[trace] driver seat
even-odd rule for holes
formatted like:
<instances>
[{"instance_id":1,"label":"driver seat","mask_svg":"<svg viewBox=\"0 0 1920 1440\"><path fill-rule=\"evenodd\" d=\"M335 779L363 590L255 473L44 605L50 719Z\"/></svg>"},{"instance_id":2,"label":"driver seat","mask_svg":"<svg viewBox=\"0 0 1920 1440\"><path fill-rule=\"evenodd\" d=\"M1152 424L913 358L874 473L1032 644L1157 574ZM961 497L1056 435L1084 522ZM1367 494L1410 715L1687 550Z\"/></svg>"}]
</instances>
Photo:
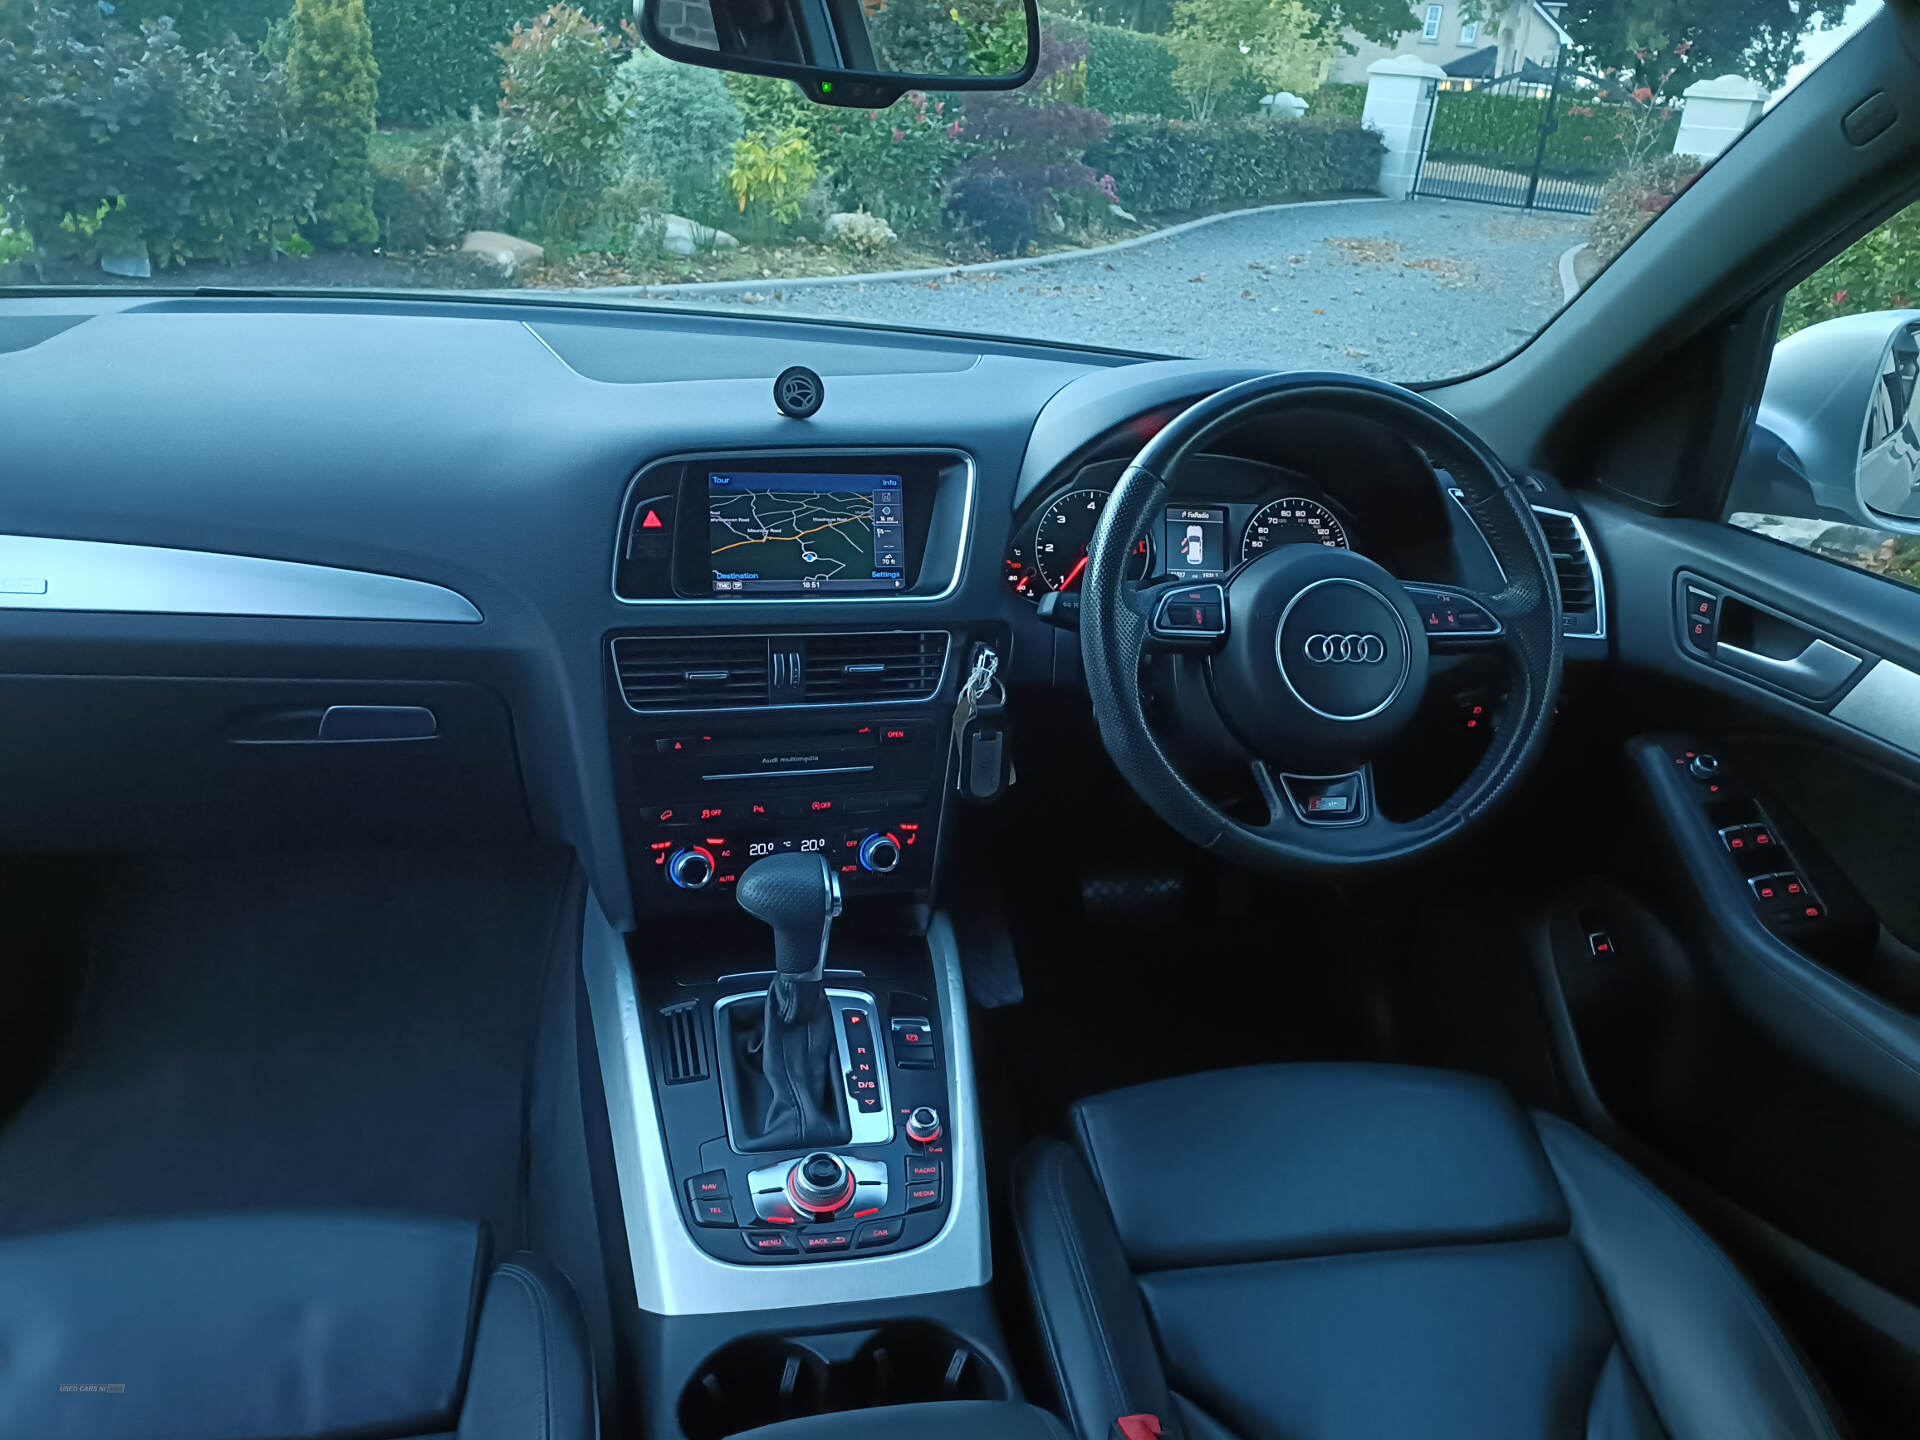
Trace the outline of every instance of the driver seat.
<instances>
[{"instance_id":1,"label":"driver seat","mask_svg":"<svg viewBox=\"0 0 1920 1440\"><path fill-rule=\"evenodd\" d=\"M1466 1074L1379 1065L1305 1064L1225 1070L1142 1085L1083 1101L1073 1109L1074 1144L1043 1139L1021 1155L1013 1181L1019 1242L1064 1411L1082 1440L1108 1440L1121 1416L1155 1415L1169 1440L1487 1440L1585 1437L1589 1440L1695 1440L1699 1437L1830 1437L1839 1434L1820 1390L1771 1315L1716 1245L1639 1173L1568 1122L1521 1111L1498 1085Z\"/></svg>"}]
</instances>

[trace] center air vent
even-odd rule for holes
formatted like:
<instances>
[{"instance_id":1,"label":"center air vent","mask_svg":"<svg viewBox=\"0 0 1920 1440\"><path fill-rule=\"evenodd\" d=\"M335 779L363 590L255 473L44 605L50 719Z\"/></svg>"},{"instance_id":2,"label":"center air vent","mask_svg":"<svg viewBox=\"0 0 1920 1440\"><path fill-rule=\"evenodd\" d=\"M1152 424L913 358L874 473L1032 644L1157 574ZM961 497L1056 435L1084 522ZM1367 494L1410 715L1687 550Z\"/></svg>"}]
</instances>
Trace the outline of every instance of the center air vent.
<instances>
[{"instance_id":1,"label":"center air vent","mask_svg":"<svg viewBox=\"0 0 1920 1440\"><path fill-rule=\"evenodd\" d=\"M1536 506L1534 510L1555 565L1562 596L1563 628L1566 634L1597 636L1605 634L1599 572L1580 523L1572 513Z\"/></svg>"},{"instance_id":2,"label":"center air vent","mask_svg":"<svg viewBox=\"0 0 1920 1440\"><path fill-rule=\"evenodd\" d=\"M614 664L625 701L635 711L674 711L763 707L768 705L894 703L928 700L939 691L950 637L943 631L887 631L804 635L622 636L611 642Z\"/></svg>"}]
</instances>

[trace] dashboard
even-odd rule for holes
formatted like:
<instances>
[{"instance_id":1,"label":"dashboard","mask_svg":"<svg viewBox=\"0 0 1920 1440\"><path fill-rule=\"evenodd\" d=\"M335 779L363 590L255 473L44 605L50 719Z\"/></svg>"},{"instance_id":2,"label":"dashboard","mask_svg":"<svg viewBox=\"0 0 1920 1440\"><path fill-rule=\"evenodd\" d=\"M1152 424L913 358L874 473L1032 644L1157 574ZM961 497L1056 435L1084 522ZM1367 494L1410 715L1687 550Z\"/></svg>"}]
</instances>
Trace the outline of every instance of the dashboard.
<instances>
[{"instance_id":1,"label":"dashboard","mask_svg":"<svg viewBox=\"0 0 1920 1440\"><path fill-rule=\"evenodd\" d=\"M790 845L834 852L854 893L925 893L946 818L946 734L960 681L985 646L1013 684L1079 685L1077 637L1041 623L1034 601L1066 584L1119 468L1171 413L1254 372L1244 368L836 325L539 301L91 294L0 299L0 433L8 437L0 526L0 844L106 849L227 843L544 843L575 850L609 919L626 929L664 908L715 903L729 866ZM1447 572L1448 534L1472 534L1424 456L1352 435L1248 433L1194 466L1139 560L1152 575L1229 570L1257 544L1346 544L1406 575L1470 586L1490 577ZM775 409L772 377L795 363L823 377L825 404L803 421ZM706 848L709 886L685 891L667 877L674 854Z\"/></svg>"}]
</instances>

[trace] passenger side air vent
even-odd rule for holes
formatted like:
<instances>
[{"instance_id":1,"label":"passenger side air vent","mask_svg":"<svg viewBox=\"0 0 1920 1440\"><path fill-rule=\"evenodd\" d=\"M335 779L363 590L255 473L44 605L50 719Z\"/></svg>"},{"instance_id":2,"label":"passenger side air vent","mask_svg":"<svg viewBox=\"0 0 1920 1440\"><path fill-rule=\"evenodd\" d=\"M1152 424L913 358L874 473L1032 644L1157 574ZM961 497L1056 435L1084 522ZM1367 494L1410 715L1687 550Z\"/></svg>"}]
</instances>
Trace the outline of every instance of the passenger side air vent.
<instances>
[{"instance_id":1,"label":"passenger side air vent","mask_svg":"<svg viewBox=\"0 0 1920 1440\"><path fill-rule=\"evenodd\" d=\"M944 670L948 638L946 632L885 632L810 636L805 639L805 696L809 703L861 703L871 701L912 701L928 699L937 692Z\"/></svg>"},{"instance_id":2,"label":"passenger side air vent","mask_svg":"<svg viewBox=\"0 0 1920 1440\"><path fill-rule=\"evenodd\" d=\"M1557 573L1562 596L1563 630L1569 635L1599 636L1604 634L1604 606L1598 565L1586 542L1584 528L1576 516L1568 512L1533 506L1547 542Z\"/></svg>"},{"instance_id":3,"label":"passenger side air vent","mask_svg":"<svg viewBox=\"0 0 1920 1440\"><path fill-rule=\"evenodd\" d=\"M700 1024L698 1002L689 1001L660 1010L660 1054L666 1083L671 1085L707 1079L709 1074L708 1054Z\"/></svg>"},{"instance_id":4,"label":"passenger side air vent","mask_svg":"<svg viewBox=\"0 0 1920 1440\"><path fill-rule=\"evenodd\" d=\"M622 637L613 640L613 658L626 703L636 710L673 710L733 708L768 703L768 644L766 636L722 636Z\"/></svg>"}]
</instances>

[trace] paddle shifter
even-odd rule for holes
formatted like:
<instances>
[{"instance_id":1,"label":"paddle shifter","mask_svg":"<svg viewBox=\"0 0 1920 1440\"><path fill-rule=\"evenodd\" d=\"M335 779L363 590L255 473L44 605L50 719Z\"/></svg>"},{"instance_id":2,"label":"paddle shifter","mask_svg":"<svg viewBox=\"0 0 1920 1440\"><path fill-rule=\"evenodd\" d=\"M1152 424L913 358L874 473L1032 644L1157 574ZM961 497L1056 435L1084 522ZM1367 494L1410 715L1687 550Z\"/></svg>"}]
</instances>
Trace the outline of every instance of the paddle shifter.
<instances>
[{"instance_id":1,"label":"paddle shifter","mask_svg":"<svg viewBox=\"0 0 1920 1440\"><path fill-rule=\"evenodd\" d=\"M737 1099L738 1114L729 1114L730 1129L742 1150L845 1145L851 1134L841 1063L823 978L830 928L842 905L838 876L819 854L783 854L760 859L741 874L735 893L741 908L773 929L775 971L757 1027L745 1013L730 1028L725 1060L735 1068L731 1099Z\"/></svg>"}]
</instances>

